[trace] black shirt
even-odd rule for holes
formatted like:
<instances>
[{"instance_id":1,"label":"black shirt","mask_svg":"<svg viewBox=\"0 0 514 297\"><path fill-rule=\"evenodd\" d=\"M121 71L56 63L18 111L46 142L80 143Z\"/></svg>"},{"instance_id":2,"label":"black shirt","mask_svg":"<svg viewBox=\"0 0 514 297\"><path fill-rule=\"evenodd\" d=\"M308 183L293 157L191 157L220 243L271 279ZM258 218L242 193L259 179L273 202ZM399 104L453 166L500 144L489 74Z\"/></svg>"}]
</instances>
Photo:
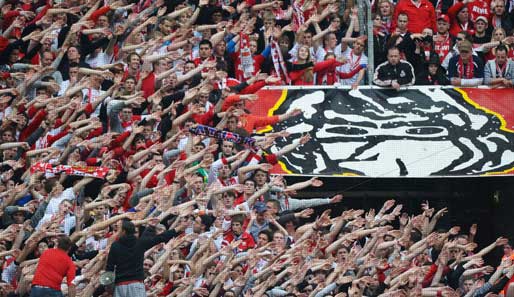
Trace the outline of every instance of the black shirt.
<instances>
[{"instance_id":1,"label":"black shirt","mask_svg":"<svg viewBox=\"0 0 514 297\"><path fill-rule=\"evenodd\" d=\"M116 272L115 283L135 280L144 281L145 276L144 275L143 264L145 251L162 242L166 242L179 234L174 230L169 230L159 235L155 235L155 229L152 227L147 227L141 238L137 238L133 235L124 236L112 244L108 257L106 270Z\"/></svg>"}]
</instances>

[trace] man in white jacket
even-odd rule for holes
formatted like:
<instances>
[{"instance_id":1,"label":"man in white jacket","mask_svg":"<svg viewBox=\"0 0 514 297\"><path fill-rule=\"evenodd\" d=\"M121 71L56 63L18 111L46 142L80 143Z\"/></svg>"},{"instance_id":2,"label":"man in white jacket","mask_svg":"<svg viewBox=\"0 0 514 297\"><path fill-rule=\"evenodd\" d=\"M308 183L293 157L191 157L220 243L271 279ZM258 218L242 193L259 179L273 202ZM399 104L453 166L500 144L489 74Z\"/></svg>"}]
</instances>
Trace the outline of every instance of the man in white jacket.
<instances>
[{"instance_id":1,"label":"man in white jacket","mask_svg":"<svg viewBox=\"0 0 514 297\"><path fill-rule=\"evenodd\" d=\"M487 62L484 68L484 83L491 86L496 87L501 87L512 88L514 84L514 62L508 58L508 49L503 45L499 45L496 49L496 58Z\"/></svg>"}]
</instances>

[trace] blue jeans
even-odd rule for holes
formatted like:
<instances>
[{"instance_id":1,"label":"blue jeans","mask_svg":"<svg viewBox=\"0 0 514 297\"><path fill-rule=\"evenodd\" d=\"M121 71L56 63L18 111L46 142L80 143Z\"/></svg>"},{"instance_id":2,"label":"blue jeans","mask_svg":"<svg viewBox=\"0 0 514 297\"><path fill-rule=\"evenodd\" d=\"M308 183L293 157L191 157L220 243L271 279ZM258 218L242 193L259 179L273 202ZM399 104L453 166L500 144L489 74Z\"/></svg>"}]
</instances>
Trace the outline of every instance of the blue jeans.
<instances>
[{"instance_id":1,"label":"blue jeans","mask_svg":"<svg viewBox=\"0 0 514 297\"><path fill-rule=\"evenodd\" d=\"M31 290L31 292L30 297L63 297L63 294L59 291L49 288L43 287L33 286Z\"/></svg>"}]
</instances>

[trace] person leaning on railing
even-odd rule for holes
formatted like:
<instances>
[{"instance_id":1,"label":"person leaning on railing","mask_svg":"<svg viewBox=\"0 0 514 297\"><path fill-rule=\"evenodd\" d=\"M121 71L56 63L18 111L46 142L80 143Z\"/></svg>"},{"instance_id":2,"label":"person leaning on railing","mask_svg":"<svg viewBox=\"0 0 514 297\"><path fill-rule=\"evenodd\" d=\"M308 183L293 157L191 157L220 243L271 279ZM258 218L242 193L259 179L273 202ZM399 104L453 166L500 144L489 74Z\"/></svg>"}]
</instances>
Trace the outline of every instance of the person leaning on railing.
<instances>
[{"instance_id":1,"label":"person leaning on railing","mask_svg":"<svg viewBox=\"0 0 514 297\"><path fill-rule=\"evenodd\" d=\"M493 87L513 87L514 83L514 62L508 58L508 49L503 45L499 45L496 49L496 57L494 60L490 60L485 64L484 71L484 84L489 85Z\"/></svg>"},{"instance_id":2,"label":"person leaning on railing","mask_svg":"<svg viewBox=\"0 0 514 297\"><path fill-rule=\"evenodd\" d=\"M373 83L379 86L384 87L391 87L397 90L399 90L401 86L406 86L413 85L415 81L414 70L411 64L406 61L400 59L400 52L398 48L393 47L388 50L388 61L383 63L379 65L375 71L374 76Z\"/></svg>"},{"instance_id":3,"label":"person leaning on railing","mask_svg":"<svg viewBox=\"0 0 514 297\"><path fill-rule=\"evenodd\" d=\"M446 74L446 71L440 65L440 59L437 54L433 53L430 58L425 64L422 71L416 75L416 85L449 85L451 84Z\"/></svg>"},{"instance_id":4,"label":"person leaning on railing","mask_svg":"<svg viewBox=\"0 0 514 297\"><path fill-rule=\"evenodd\" d=\"M472 46L471 42L464 40L458 45L459 55L452 57L449 62L448 69L448 75L453 86L473 87L481 85L483 81L484 71L483 63L479 57L472 54Z\"/></svg>"}]
</instances>

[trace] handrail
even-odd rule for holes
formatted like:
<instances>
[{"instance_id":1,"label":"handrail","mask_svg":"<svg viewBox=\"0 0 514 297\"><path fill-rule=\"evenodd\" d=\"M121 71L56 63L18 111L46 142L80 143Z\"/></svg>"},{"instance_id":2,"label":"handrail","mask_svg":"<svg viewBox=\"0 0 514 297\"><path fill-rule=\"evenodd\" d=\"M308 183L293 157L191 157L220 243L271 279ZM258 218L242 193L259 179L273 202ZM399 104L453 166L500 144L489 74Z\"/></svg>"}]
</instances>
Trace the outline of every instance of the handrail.
<instances>
[{"instance_id":1,"label":"handrail","mask_svg":"<svg viewBox=\"0 0 514 297\"><path fill-rule=\"evenodd\" d=\"M375 68L374 61L374 46L373 25L373 21L371 18L372 14L371 9L371 0L361 0L365 5L367 9L367 18L366 16L367 22L367 33L368 39L367 43L368 53L368 65L367 69L368 77L368 84L371 88L373 86L372 84L374 73Z\"/></svg>"},{"instance_id":2,"label":"handrail","mask_svg":"<svg viewBox=\"0 0 514 297\"><path fill-rule=\"evenodd\" d=\"M486 89L495 90L510 89L514 91L514 89L510 88L492 88L488 86L484 85L475 87L458 87L450 85L446 86L436 85L415 85L411 86L402 86L399 91L406 90L417 90L440 89ZM279 85L273 86L266 86L262 89L275 90L287 89L290 90L315 89L351 89L351 85L317 85L301 86ZM367 86L363 85L358 87L358 89L377 89L375 90L384 89L389 89L393 90L392 88L376 86L377 85Z\"/></svg>"}]
</instances>

